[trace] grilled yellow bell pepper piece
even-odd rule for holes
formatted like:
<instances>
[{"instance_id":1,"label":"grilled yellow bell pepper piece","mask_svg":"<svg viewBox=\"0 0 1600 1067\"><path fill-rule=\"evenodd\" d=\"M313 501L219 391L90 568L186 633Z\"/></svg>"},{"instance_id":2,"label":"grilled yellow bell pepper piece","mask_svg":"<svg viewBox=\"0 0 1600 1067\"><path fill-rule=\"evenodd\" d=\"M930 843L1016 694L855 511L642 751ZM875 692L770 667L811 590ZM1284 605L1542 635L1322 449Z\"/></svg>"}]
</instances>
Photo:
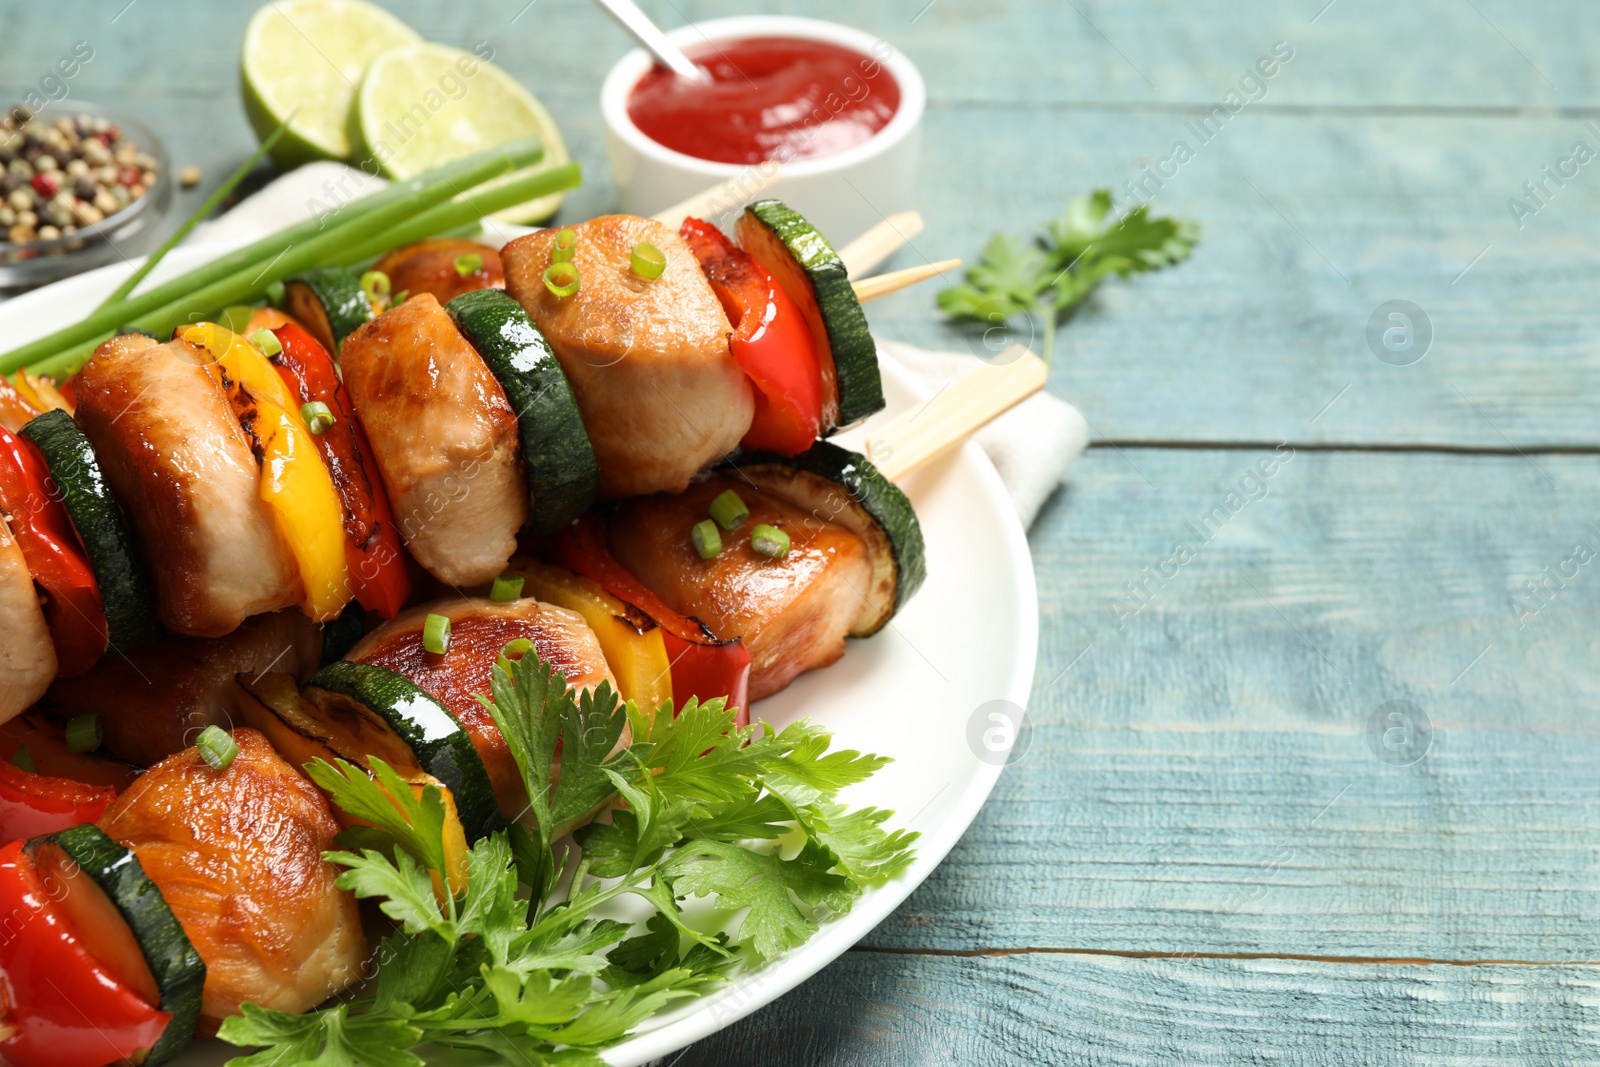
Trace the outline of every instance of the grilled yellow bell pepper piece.
<instances>
[{"instance_id":1,"label":"grilled yellow bell pepper piece","mask_svg":"<svg viewBox=\"0 0 1600 1067\"><path fill-rule=\"evenodd\" d=\"M672 697L670 665L660 627L591 580L560 568L517 555L508 565L507 573L525 578L524 595L582 614L594 632L624 700L632 700L641 710L651 714Z\"/></svg>"},{"instance_id":2,"label":"grilled yellow bell pepper piece","mask_svg":"<svg viewBox=\"0 0 1600 1067\"><path fill-rule=\"evenodd\" d=\"M341 505L332 478L289 390L266 357L246 340L215 323L203 323L182 330L182 339L207 351L215 361L209 368L238 407L242 404L255 408L249 429L260 442L263 454L261 496L272 509L280 534L294 557L304 585L303 612L318 622L336 618L352 597L347 572Z\"/></svg>"}]
</instances>

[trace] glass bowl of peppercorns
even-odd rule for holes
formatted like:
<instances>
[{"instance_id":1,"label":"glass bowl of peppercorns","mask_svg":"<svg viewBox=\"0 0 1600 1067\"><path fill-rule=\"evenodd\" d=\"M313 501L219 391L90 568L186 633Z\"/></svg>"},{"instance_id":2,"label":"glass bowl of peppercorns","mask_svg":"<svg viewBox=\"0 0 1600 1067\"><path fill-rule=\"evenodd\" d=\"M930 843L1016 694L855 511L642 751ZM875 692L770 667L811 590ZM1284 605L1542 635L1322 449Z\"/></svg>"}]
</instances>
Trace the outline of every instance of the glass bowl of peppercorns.
<instances>
[{"instance_id":1,"label":"glass bowl of peppercorns","mask_svg":"<svg viewBox=\"0 0 1600 1067\"><path fill-rule=\"evenodd\" d=\"M37 112L18 106L0 115L0 289L17 289L42 284L111 262L133 258L148 249L173 197L169 162L162 144L145 125L102 107L68 100L49 104Z\"/></svg>"}]
</instances>

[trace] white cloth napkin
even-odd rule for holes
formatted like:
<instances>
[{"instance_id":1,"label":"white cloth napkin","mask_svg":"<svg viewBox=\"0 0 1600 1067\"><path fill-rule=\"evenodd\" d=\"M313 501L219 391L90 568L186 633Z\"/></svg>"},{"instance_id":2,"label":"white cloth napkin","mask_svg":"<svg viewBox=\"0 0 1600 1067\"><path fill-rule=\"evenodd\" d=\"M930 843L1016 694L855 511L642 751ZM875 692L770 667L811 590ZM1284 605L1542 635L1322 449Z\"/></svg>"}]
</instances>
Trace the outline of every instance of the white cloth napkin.
<instances>
[{"instance_id":1,"label":"white cloth napkin","mask_svg":"<svg viewBox=\"0 0 1600 1067\"><path fill-rule=\"evenodd\" d=\"M191 244L212 241L251 241L282 228L336 209L343 204L381 189L389 183L385 180L336 162L314 162L294 169L274 180L217 218L197 226L185 243Z\"/></svg>"},{"instance_id":2,"label":"white cloth napkin","mask_svg":"<svg viewBox=\"0 0 1600 1067\"><path fill-rule=\"evenodd\" d=\"M979 432L975 438L994 464L1025 528L1031 524L1042 505L1063 479L1068 468L1087 447L1090 433L1083 415L1070 404L1046 391L1029 398ZM196 228L189 242L218 240L249 241L382 187L384 181L338 163L322 162L301 166L270 183L219 218ZM934 393L978 367L976 358L964 353L932 351L898 342L879 340L879 348L919 376ZM526 229L495 226L496 235L506 240Z\"/></svg>"}]
</instances>

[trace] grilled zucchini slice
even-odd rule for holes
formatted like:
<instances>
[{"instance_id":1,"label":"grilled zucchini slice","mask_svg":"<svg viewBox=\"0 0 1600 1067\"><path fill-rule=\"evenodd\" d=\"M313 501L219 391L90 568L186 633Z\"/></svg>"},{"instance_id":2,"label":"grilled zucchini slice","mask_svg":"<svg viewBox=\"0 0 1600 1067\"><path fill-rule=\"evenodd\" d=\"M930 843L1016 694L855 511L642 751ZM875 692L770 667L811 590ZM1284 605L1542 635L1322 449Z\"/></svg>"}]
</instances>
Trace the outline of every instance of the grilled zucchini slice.
<instances>
[{"instance_id":1,"label":"grilled zucchini slice","mask_svg":"<svg viewBox=\"0 0 1600 1067\"><path fill-rule=\"evenodd\" d=\"M821 431L825 437L858 423L885 406L875 344L843 263L828 241L798 213L778 200L763 200L746 207L737 224L737 235L744 250L770 272L786 292L802 309L816 345L822 377L824 405Z\"/></svg>"},{"instance_id":2,"label":"grilled zucchini slice","mask_svg":"<svg viewBox=\"0 0 1600 1067\"><path fill-rule=\"evenodd\" d=\"M120 506L114 498L91 444L68 413L57 409L33 418L20 431L37 445L47 461L52 478L83 545L100 590L107 620L109 645L125 652L152 643L161 632L156 618L152 582L138 554Z\"/></svg>"},{"instance_id":3,"label":"grilled zucchini slice","mask_svg":"<svg viewBox=\"0 0 1600 1067\"><path fill-rule=\"evenodd\" d=\"M145 874L135 854L90 823L31 841L28 850L43 875L71 888L61 896L90 951L120 975L130 975L131 986L154 992L157 1006L172 1017L144 1063L152 1066L168 1060L192 1040L201 1008L206 966L154 882Z\"/></svg>"},{"instance_id":4,"label":"grilled zucchini slice","mask_svg":"<svg viewBox=\"0 0 1600 1067\"><path fill-rule=\"evenodd\" d=\"M301 324L331 354L337 356L342 339L375 316L375 310L370 299L361 286L359 275L339 266L314 270L289 280L285 287L285 311Z\"/></svg>"},{"instance_id":5,"label":"grilled zucchini slice","mask_svg":"<svg viewBox=\"0 0 1600 1067\"><path fill-rule=\"evenodd\" d=\"M516 300L500 289L482 289L456 296L444 308L501 384L518 420L521 453L532 499L529 524L535 535L554 533L586 511L599 493L599 473L597 461L572 389L560 365L542 334Z\"/></svg>"},{"instance_id":6,"label":"grilled zucchini slice","mask_svg":"<svg viewBox=\"0 0 1600 1067\"><path fill-rule=\"evenodd\" d=\"M377 716L409 748L420 768L443 783L452 793L467 840L474 841L504 826L488 774L469 735L448 709L403 675L374 665L340 660L321 669L304 687L303 696L324 718Z\"/></svg>"},{"instance_id":7,"label":"grilled zucchini slice","mask_svg":"<svg viewBox=\"0 0 1600 1067\"><path fill-rule=\"evenodd\" d=\"M453 892L465 889L468 845L452 790L423 768L409 744L395 733L386 720L358 701L325 701L320 707L303 697L294 677L280 673L268 673L247 680L243 674L236 679L240 691L236 703L242 724L260 731L283 759L300 768L319 759L329 763L341 758L371 773L373 757L383 760L419 795L429 785L440 788L445 808L444 844ZM335 814L346 827L356 823L335 805Z\"/></svg>"},{"instance_id":8,"label":"grilled zucchini slice","mask_svg":"<svg viewBox=\"0 0 1600 1067\"><path fill-rule=\"evenodd\" d=\"M805 452L793 457L759 454L740 456L737 461L737 476L774 496L854 532L866 542L872 564L872 578L863 610L850 632L855 637L868 636L882 628L922 584L926 576L925 545L917 516L903 492L880 474L866 457L827 441L819 441Z\"/></svg>"}]
</instances>

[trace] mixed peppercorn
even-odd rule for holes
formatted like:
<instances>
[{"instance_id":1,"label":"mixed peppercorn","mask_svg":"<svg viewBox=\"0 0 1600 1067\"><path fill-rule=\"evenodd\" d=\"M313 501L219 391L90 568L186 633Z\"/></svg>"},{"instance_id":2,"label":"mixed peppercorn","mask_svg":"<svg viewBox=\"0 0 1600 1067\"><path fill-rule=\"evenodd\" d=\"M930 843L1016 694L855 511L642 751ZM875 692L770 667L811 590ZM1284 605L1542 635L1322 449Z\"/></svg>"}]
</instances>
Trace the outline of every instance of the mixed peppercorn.
<instances>
[{"instance_id":1,"label":"mixed peppercorn","mask_svg":"<svg viewBox=\"0 0 1600 1067\"><path fill-rule=\"evenodd\" d=\"M159 177L158 159L124 136L118 126L104 118L64 115L48 121L19 106L0 119L0 232L12 244L60 239L121 211L147 193Z\"/></svg>"}]
</instances>

